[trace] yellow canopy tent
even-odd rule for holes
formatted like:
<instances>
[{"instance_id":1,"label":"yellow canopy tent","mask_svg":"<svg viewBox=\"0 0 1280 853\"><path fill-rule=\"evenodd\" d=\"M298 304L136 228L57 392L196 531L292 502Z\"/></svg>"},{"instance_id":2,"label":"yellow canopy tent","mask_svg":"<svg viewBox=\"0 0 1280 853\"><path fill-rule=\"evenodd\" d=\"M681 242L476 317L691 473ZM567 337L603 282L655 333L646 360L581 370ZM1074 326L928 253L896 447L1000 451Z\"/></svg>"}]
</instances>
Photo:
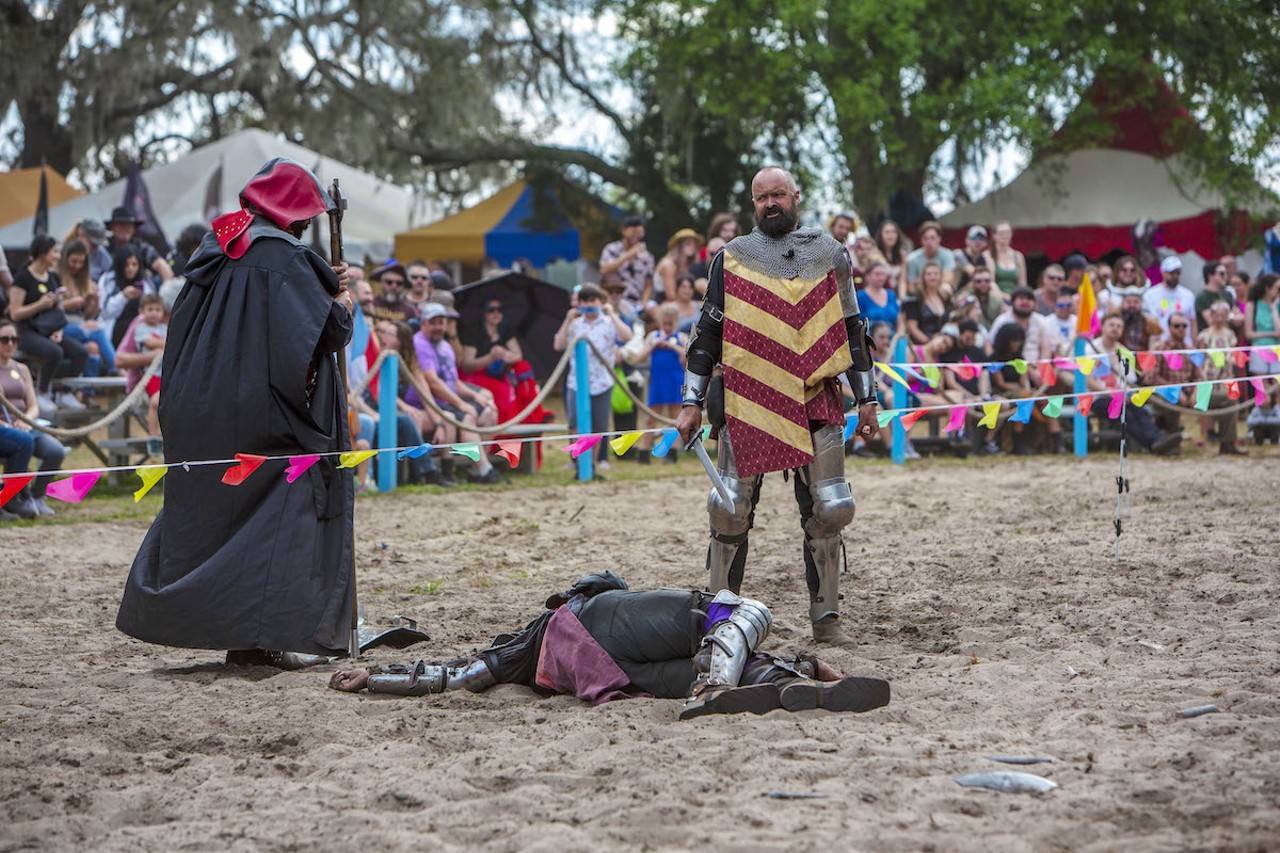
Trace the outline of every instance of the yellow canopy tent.
<instances>
[{"instance_id":1,"label":"yellow canopy tent","mask_svg":"<svg viewBox=\"0 0 1280 853\"><path fill-rule=\"evenodd\" d=\"M49 167L34 167L0 173L0 227L31 217L35 214L39 198L41 169L45 171L48 196L48 204L51 208L82 195L83 192L73 187L55 170Z\"/></svg>"},{"instance_id":2,"label":"yellow canopy tent","mask_svg":"<svg viewBox=\"0 0 1280 853\"><path fill-rule=\"evenodd\" d=\"M417 258L436 260L456 260L466 264L481 264L486 257L486 236L511 210L526 188L525 181L517 181L477 204L437 222L395 235L395 257L405 262Z\"/></svg>"}]
</instances>

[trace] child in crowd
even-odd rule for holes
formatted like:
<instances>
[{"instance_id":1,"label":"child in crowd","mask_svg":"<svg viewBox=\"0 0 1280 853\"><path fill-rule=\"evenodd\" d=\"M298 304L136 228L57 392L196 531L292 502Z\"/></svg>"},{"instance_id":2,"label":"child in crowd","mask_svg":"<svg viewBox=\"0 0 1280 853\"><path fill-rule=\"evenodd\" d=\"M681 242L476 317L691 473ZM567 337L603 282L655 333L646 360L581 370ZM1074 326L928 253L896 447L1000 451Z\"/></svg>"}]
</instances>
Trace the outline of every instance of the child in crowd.
<instances>
[{"instance_id":1,"label":"child in crowd","mask_svg":"<svg viewBox=\"0 0 1280 853\"><path fill-rule=\"evenodd\" d=\"M631 340L632 329L617 316L601 290L591 285L585 285L578 290L576 307L570 309L555 336L553 344L555 351L562 352L580 338L585 338L593 345L595 352L588 348L588 393L590 397L591 423L577 424L577 376L576 353L570 360L566 384L565 403L571 429L580 434L604 433L610 430L611 397L618 344ZM601 440L599 469L606 470L609 466L605 457L609 444ZM606 360L601 361L595 350Z\"/></svg>"},{"instance_id":2,"label":"child in crowd","mask_svg":"<svg viewBox=\"0 0 1280 853\"><path fill-rule=\"evenodd\" d=\"M687 336L679 331L680 309L674 302L668 302L660 306L657 311L658 327L647 336L641 356L650 358L650 377L647 404L660 415L675 419L680 412ZM649 461L655 434L647 433L643 440L643 448L636 461L646 465ZM645 429L654 429L658 424L653 417L648 416ZM668 462L676 462L676 453L673 449L665 456Z\"/></svg>"},{"instance_id":3,"label":"child in crowd","mask_svg":"<svg viewBox=\"0 0 1280 853\"><path fill-rule=\"evenodd\" d=\"M162 360L167 332L167 321L168 317L162 297L155 293L148 293L141 297L140 310L141 320L134 330L135 342L140 352L149 352L158 351L155 374L148 380L146 390L149 398L148 423L149 435L153 438L160 438L160 429L158 421L158 406L161 378L159 360Z\"/></svg>"}]
</instances>

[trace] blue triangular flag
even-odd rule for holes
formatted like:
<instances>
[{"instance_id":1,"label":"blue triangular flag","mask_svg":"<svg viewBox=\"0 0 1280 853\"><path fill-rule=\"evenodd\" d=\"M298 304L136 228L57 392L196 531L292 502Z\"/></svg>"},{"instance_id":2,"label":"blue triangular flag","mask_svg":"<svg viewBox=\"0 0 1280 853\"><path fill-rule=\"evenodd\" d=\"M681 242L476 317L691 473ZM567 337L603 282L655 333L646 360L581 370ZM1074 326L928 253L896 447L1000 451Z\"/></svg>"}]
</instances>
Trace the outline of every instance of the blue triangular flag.
<instances>
[{"instance_id":1,"label":"blue triangular flag","mask_svg":"<svg viewBox=\"0 0 1280 853\"><path fill-rule=\"evenodd\" d=\"M1015 414L1008 419L1012 422L1026 424L1030 420L1034 406L1034 400L1021 400L1017 402L1017 410Z\"/></svg>"}]
</instances>

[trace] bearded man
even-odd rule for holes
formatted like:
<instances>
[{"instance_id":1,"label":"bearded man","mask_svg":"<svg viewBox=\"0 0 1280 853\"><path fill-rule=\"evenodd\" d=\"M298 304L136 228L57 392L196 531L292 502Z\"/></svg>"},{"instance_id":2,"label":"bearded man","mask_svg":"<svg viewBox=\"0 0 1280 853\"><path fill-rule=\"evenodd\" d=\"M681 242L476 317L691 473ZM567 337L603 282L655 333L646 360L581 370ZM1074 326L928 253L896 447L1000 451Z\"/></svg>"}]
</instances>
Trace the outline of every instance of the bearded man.
<instances>
[{"instance_id":1,"label":"bearded man","mask_svg":"<svg viewBox=\"0 0 1280 853\"><path fill-rule=\"evenodd\" d=\"M287 159L270 160L240 193L241 210L217 218L186 266L186 283L174 305L165 348L159 410L166 463L172 464L164 480L165 505L145 536L126 583L116 622L119 630L143 641L179 647L228 650L228 663L282 663L284 651L333 656L347 651L353 604L352 530L354 486L350 470L338 469L337 451L349 449L347 410L336 359L352 333L352 306L345 263L331 268L299 238L313 218L332 209L333 203L310 169ZM232 458L238 453L272 457L327 453L291 484L284 476L284 461L263 463L263 470L246 478L224 465L180 464Z\"/></svg>"},{"instance_id":2,"label":"bearded man","mask_svg":"<svg viewBox=\"0 0 1280 853\"><path fill-rule=\"evenodd\" d=\"M675 427L687 444L701 429L703 407L709 403L712 424L719 429L719 470L732 497L732 507L712 490L708 502L711 535L707 558L710 591L741 591L748 549L748 538L764 473L792 470L804 537L803 553L815 641L848 647L857 645L840 627L838 589L843 528L851 522L855 507L850 485L844 478L842 372L847 376L858 406L858 434L869 440L878 433L871 344L851 286L848 256L840 244L817 228L798 228L800 194L790 173L772 166L757 173L751 186L757 228L727 243L708 270L708 289L694 335L689 343L682 408ZM713 388L712 373L717 363L723 365L723 394Z\"/></svg>"}]
</instances>

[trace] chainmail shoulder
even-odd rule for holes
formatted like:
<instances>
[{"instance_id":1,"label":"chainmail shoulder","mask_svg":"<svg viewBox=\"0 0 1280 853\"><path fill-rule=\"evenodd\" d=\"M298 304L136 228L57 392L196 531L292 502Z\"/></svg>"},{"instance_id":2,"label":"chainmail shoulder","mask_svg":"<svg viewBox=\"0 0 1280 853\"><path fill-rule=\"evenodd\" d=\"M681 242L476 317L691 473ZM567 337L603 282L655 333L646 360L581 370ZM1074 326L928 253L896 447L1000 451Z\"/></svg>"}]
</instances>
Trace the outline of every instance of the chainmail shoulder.
<instances>
[{"instance_id":1,"label":"chainmail shoulder","mask_svg":"<svg viewBox=\"0 0 1280 853\"><path fill-rule=\"evenodd\" d=\"M845 263L843 249L837 241L820 228L810 227L797 230L778 238L766 236L759 228L735 238L724 247L725 252L747 268L764 275L787 280L799 278L810 280L820 279L833 269L839 271Z\"/></svg>"}]
</instances>

